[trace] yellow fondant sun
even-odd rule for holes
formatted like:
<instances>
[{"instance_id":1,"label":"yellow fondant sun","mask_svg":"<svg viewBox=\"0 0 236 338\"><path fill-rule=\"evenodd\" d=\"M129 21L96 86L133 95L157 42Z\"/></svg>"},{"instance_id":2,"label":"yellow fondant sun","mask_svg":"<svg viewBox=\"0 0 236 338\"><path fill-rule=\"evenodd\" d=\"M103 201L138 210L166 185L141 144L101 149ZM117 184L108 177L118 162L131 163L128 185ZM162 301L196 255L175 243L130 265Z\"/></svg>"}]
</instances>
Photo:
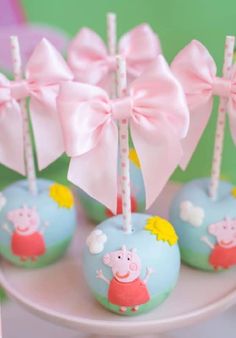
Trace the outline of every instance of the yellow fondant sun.
<instances>
[{"instance_id":1,"label":"yellow fondant sun","mask_svg":"<svg viewBox=\"0 0 236 338\"><path fill-rule=\"evenodd\" d=\"M129 158L132 163L133 161L133 165L134 164L139 168L141 167L140 163L136 150L132 148L131 150L130 148L129 154Z\"/></svg>"},{"instance_id":2,"label":"yellow fondant sun","mask_svg":"<svg viewBox=\"0 0 236 338\"><path fill-rule=\"evenodd\" d=\"M158 216L153 216L148 219L146 224L145 229L151 232L151 234L156 235L157 239L163 241L167 242L171 245L173 245L177 243L178 239L178 237L172 225L166 220Z\"/></svg>"},{"instance_id":3,"label":"yellow fondant sun","mask_svg":"<svg viewBox=\"0 0 236 338\"><path fill-rule=\"evenodd\" d=\"M59 207L66 208L72 208L74 204L74 200L73 195L69 188L63 185L56 183L55 183L49 187L49 196L57 203Z\"/></svg>"},{"instance_id":4,"label":"yellow fondant sun","mask_svg":"<svg viewBox=\"0 0 236 338\"><path fill-rule=\"evenodd\" d=\"M236 198L236 187L234 187L231 191L232 196L235 198Z\"/></svg>"}]
</instances>

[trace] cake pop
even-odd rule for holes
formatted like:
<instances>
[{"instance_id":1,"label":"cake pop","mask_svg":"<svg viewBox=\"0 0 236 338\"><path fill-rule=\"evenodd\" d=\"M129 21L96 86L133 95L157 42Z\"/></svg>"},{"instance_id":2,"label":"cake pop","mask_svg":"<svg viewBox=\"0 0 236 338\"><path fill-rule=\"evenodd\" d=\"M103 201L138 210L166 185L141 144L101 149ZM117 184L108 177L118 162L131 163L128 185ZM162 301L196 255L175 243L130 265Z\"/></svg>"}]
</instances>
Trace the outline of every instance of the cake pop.
<instances>
[{"instance_id":1,"label":"cake pop","mask_svg":"<svg viewBox=\"0 0 236 338\"><path fill-rule=\"evenodd\" d=\"M183 261L193 267L205 270L216 271L229 268L236 265L235 221L236 217L236 196L234 186L230 183L220 180L220 176L226 115L228 112L232 138L236 142L235 113L235 79L236 69L232 64L235 37L227 36L225 47L225 56L222 79L217 76L215 63L205 46L195 40L188 45L177 55L172 64L172 69L182 85L185 92L190 112L190 127L187 137L183 142L184 156L181 163L183 169L185 169L198 143L210 117L212 110L214 96L220 96L219 113L217 123L211 178L199 178L185 184L176 195L170 209L170 219L178 234L181 253Z\"/></svg>"},{"instance_id":2,"label":"cake pop","mask_svg":"<svg viewBox=\"0 0 236 338\"><path fill-rule=\"evenodd\" d=\"M183 92L180 85L170 71L164 57L160 55L152 65L137 79L132 83L127 92L125 60L118 55L118 99L110 99L107 93L102 88L82 83L68 82L61 85L57 101L64 135L66 151L71 158L68 175L68 179L102 203L113 212L117 209L117 154L120 149L122 208L123 214L109 218L97 226L87 238L83 255L83 267L86 281L94 296L104 307L118 314L129 315L141 314L152 309L162 303L174 288L178 278L180 263L180 258L176 234L171 224L161 217L131 212L131 201L129 163L128 157L129 151L128 132L129 128L136 149L144 179L146 194L146 208L151 205L166 183L169 177L178 164L182 156L181 138L185 136L188 129L188 111Z\"/></svg>"},{"instance_id":3,"label":"cake pop","mask_svg":"<svg viewBox=\"0 0 236 338\"><path fill-rule=\"evenodd\" d=\"M76 214L72 192L65 186L50 180L36 178L32 142L30 133L26 99L29 97L29 107L36 147L36 156L41 170L58 158L64 151L63 141L59 119L56 110L56 97L59 87L59 83L74 78L63 59L53 46L45 38L37 45L26 66L25 79L22 79L21 61L18 41L17 37L11 37L11 44L14 68L15 80L11 82L1 74L0 81L1 100L0 113L0 162L6 166L22 174L27 176L27 180L20 180L6 187L0 194L0 254L14 264L26 268L42 267L53 262L63 255L71 240L76 226Z\"/></svg>"}]
</instances>

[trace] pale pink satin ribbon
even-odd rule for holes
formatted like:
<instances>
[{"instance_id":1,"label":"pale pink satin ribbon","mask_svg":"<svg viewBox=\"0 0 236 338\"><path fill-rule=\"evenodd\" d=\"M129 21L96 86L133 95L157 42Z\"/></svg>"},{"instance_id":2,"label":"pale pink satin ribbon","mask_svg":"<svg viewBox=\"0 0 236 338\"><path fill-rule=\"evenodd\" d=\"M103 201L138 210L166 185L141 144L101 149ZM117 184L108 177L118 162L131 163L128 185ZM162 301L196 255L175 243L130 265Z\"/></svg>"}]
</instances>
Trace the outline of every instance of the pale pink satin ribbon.
<instances>
[{"instance_id":1,"label":"pale pink satin ribbon","mask_svg":"<svg viewBox=\"0 0 236 338\"><path fill-rule=\"evenodd\" d=\"M73 79L73 75L60 54L45 38L37 45L26 66L25 75L25 80L19 81L10 81L2 75L0 77L0 162L10 168L22 174L25 174L25 169L23 145L23 123L18 100L30 97L30 101L29 105L36 146L36 151L39 169L43 169L59 157L64 151L64 147L61 127L56 108L56 97L58 93L59 85L61 82Z\"/></svg>"},{"instance_id":2,"label":"pale pink satin ribbon","mask_svg":"<svg viewBox=\"0 0 236 338\"><path fill-rule=\"evenodd\" d=\"M107 93L101 88L86 84L72 82L68 82L61 85L58 100L58 109L60 114L67 154L71 157L68 179L81 188L94 198L104 204L115 213L117 204L117 174L118 136L117 121L128 117L132 137L141 165L146 191L146 202L147 208L151 205L166 183L168 179L178 164L182 155L182 149L180 141L186 134L188 129L189 117L187 106L182 88L171 72L163 56L159 55L154 63L137 79L130 86L129 95L123 99L110 100Z\"/></svg>"},{"instance_id":3,"label":"pale pink satin ribbon","mask_svg":"<svg viewBox=\"0 0 236 338\"><path fill-rule=\"evenodd\" d=\"M181 84L185 93L190 112L190 127L186 138L182 141L184 153L183 159L181 161L181 166L184 170L186 168L196 148L207 125L213 108L213 99L214 95L228 98L227 109L229 116L231 132L234 141L236 144L236 67L233 66L229 80L217 77L217 71L215 63L208 51L199 41L194 40L179 52L172 63L171 68Z\"/></svg>"},{"instance_id":4,"label":"pale pink satin ribbon","mask_svg":"<svg viewBox=\"0 0 236 338\"><path fill-rule=\"evenodd\" d=\"M83 82L101 86L106 89L111 85L112 78L111 76L116 68L116 63L115 56L110 56L106 46L101 38L97 34L97 33L87 28L83 28L72 41L68 49L68 63L74 74L76 79ZM142 24L125 34L120 40L118 47L118 53L126 58L128 76L132 80L141 74L150 63L154 61L161 52L160 42L157 35L156 35L148 24Z\"/></svg>"}]
</instances>

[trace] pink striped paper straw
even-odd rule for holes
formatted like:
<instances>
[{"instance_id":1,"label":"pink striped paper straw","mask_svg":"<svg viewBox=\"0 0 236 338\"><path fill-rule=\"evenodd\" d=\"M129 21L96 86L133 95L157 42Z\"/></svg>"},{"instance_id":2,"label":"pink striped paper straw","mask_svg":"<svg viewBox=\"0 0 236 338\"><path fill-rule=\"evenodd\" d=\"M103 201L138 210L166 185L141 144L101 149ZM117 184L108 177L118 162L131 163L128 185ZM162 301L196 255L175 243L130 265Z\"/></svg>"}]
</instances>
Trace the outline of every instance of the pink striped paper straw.
<instances>
[{"instance_id":1,"label":"pink striped paper straw","mask_svg":"<svg viewBox=\"0 0 236 338\"><path fill-rule=\"evenodd\" d=\"M219 183L221 170L223 149L226 117L226 112L228 99L224 97L221 97L220 100L218 112L217 126L216 129L214 150L212 166L210 187L209 188L209 194L212 199L216 199ZM232 66L234 46L235 42L235 37L231 36L227 36L225 42L224 61L222 74L224 79L228 79L230 75L230 71Z\"/></svg>"},{"instance_id":2,"label":"pink striped paper straw","mask_svg":"<svg viewBox=\"0 0 236 338\"><path fill-rule=\"evenodd\" d=\"M117 43L116 15L115 13L108 13L107 16L107 39L108 51L110 56L113 57L116 55ZM113 75L112 73L112 80L111 97L114 98L116 97L116 75L115 71Z\"/></svg>"},{"instance_id":3,"label":"pink striped paper straw","mask_svg":"<svg viewBox=\"0 0 236 338\"><path fill-rule=\"evenodd\" d=\"M131 216L131 197L130 182L129 159L129 140L128 123L128 119L122 119L119 123L119 140L120 152L121 174L122 203L123 219L124 223L123 228L126 233L132 233ZM118 97L121 98L126 94L127 87L126 64L124 57L120 56L117 56L117 73Z\"/></svg>"}]
</instances>

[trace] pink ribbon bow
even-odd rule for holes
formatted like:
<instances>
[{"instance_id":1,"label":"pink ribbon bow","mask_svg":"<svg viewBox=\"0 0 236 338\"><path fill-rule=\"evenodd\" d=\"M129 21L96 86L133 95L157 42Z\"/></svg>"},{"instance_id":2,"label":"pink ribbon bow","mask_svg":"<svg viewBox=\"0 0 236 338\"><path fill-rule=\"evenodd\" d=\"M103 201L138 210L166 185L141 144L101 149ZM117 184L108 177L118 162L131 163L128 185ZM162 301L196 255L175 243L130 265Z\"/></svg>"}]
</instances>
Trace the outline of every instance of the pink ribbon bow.
<instances>
[{"instance_id":1,"label":"pink ribbon bow","mask_svg":"<svg viewBox=\"0 0 236 338\"><path fill-rule=\"evenodd\" d=\"M110 56L106 46L100 37L93 31L87 28L83 28L71 43L68 50L68 63L72 70L77 80L95 85L98 85L104 88L109 88L112 79L111 75L116 69L116 63L115 56ZM161 49L158 37L153 31L150 26L146 24L142 24L124 35L120 40L118 50L119 53L126 58L128 76L133 79L140 75L149 64L154 61L157 56L161 53Z\"/></svg>"},{"instance_id":2,"label":"pink ribbon bow","mask_svg":"<svg viewBox=\"0 0 236 338\"><path fill-rule=\"evenodd\" d=\"M236 67L232 67L231 75L229 80L217 77L217 71L215 63L208 51L199 41L194 40L184 48L175 58L172 64L171 69L181 83L185 93L190 112L190 127L186 138L182 141L184 154L180 164L183 169L186 168L195 150L206 127L212 111L214 95L227 98L228 99L227 108L229 115L231 131L234 142L236 143Z\"/></svg>"},{"instance_id":3,"label":"pink ribbon bow","mask_svg":"<svg viewBox=\"0 0 236 338\"><path fill-rule=\"evenodd\" d=\"M18 101L30 96L30 103L29 105L36 146L36 150L39 169L43 169L59 157L64 151L64 147L62 133L60 123L56 109L56 98L60 82L68 80L72 80L73 76L61 55L45 38L36 47L27 64L25 74L25 79L21 81L10 81L0 74L0 162L10 168L24 175L25 173L23 135L23 124L20 107Z\"/></svg>"},{"instance_id":4,"label":"pink ribbon bow","mask_svg":"<svg viewBox=\"0 0 236 338\"><path fill-rule=\"evenodd\" d=\"M170 71L165 60L160 54L150 68L130 85L129 95L122 99L110 100L107 93L101 88L86 84L72 82L68 82L61 85L58 100L58 108L61 118L66 150L67 154L72 158L69 166L68 179L84 190L90 195L105 205L115 213L117 205L117 170L118 136L117 121L128 117L133 142L140 160L146 191L146 204L148 208L155 199L178 164L182 155L182 150L180 139L185 136L188 128L188 111L183 91L180 85Z\"/></svg>"}]
</instances>

